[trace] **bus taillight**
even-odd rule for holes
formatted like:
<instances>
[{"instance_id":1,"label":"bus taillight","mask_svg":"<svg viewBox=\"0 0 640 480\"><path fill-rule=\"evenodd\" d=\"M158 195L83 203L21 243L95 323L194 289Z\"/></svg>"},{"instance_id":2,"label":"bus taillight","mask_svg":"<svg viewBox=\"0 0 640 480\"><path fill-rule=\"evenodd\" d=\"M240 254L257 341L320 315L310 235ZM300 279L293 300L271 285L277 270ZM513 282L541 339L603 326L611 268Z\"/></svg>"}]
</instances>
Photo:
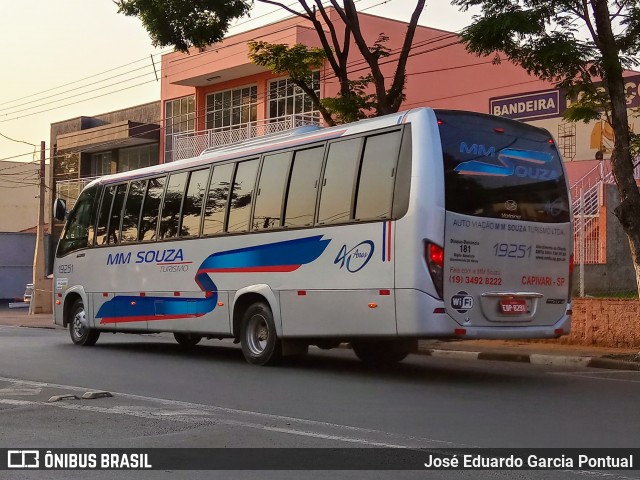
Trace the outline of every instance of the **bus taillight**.
<instances>
[{"instance_id":1,"label":"bus taillight","mask_svg":"<svg viewBox=\"0 0 640 480\"><path fill-rule=\"evenodd\" d=\"M436 291L441 299L443 296L443 281L444 259L444 249L438 245L428 242L425 245L425 259Z\"/></svg>"}]
</instances>

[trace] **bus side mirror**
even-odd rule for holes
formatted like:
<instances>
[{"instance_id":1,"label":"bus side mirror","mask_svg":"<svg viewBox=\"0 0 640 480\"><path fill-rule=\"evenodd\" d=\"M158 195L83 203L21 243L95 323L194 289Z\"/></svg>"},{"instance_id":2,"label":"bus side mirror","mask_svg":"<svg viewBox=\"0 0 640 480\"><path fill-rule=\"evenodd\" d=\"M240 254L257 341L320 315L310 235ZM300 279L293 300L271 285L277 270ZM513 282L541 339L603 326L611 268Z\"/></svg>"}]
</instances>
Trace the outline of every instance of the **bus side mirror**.
<instances>
[{"instance_id":1,"label":"bus side mirror","mask_svg":"<svg viewBox=\"0 0 640 480\"><path fill-rule=\"evenodd\" d=\"M66 207L66 201L60 198L56 198L53 209L54 218L59 221L65 221L67 212Z\"/></svg>"}]
</instances>

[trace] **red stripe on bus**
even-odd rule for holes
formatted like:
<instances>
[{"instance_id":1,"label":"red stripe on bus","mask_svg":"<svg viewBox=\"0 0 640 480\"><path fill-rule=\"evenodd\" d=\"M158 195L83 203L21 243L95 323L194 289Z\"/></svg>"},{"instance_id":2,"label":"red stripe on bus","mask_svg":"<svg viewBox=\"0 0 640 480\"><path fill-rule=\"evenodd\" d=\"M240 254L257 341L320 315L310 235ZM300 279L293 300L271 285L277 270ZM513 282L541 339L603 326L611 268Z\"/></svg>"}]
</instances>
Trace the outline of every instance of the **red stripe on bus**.
<instances>
[{"instance_id":1,"label":"red stripe on bus","mask_svg":"<svg viewBox=\"0 0 640 480\"><path fill-rule=\"evenodd\" d=\"M387 239L387 261L391 261L391 238L392 222L390 221L388 222Z\"/></svg>"},{"instance_id":2,"label":"red stripe on bus","mask_svg":"<svg viewBox=\"0 0 640 480\"><path fill-rule=\"evenodd\" d=\"M228 273L263 272L291 272L296 270L302 265L283 265L281 266L261 266L251 267L229 268L225 268L203 269L199 270L198 273Z\"/></svg>"},{"instance_id":3,"label":"red stripe on bus","mask_svg":"<svg viewBox=\"0 0 640 480\"><path fill-rule=\"evenodd\" d=\"M128 323L146 321L151 321L172 320L190 318L195 318L203 316L205 314L183 314L185 315L147 316L141 316L119 317L106 317L101 319L100 324Z\"/></svg>"}]
</instances>

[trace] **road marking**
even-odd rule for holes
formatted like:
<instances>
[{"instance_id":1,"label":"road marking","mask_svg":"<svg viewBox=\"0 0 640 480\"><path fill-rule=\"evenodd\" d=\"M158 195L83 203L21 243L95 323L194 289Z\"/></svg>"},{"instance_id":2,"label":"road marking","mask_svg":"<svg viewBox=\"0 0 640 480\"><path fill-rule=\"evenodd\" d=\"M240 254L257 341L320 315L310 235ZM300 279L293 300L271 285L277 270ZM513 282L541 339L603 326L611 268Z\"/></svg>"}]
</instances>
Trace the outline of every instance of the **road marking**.
<instances>
[{"instance_id":1,"label":"road marking","mask_svg":"<svg viewBox=\"0 0 640 480\"><path fill-rule=\"evenodd\" d=\"M109 407L90 405L83 401L70 403L61 402L53 403L15 399L0 399L0 404L19 406L30 406L49 407L115 415L123 415L188 423L209 423L243 427L281 433L376 447L399 448L475 448L479 446L452 442L339 424L230 408L185 402L116 392L111 391L115 397L158 404L163 408L155 407L124 405ZM23 384L43 388L54 388L82 392L96 389L82 387L30 381L0 377L0 381Z\"/></svg>"},{"instance_id":2,"label":"road marking","mask_svg":"<svg viewBox=\"0 0 640 480\"><path fill-rule=\"evenodd\" d=\"M0 390L0 396L32 396L37 395L41 393L42 388L28 385L29 386L21 386L24 385L20 382L16 382L14 386L4 388Z\"/></svg>"},{"instance_id":3,"label":"road marking","mask_svg":"<svg viewBox=\"0 0 640 480\"><path fill-rule=\"evenodd\" d=\"M549 374L554 375L569 376L573 377L586 378L605 381L609 381L631 383L640 383L640 372L628 370L608 370L603 372L548 372ZM612 374L626 374L637 377L637 379L608 378L603 376Z\"/></svg>"},{"instance_id":4,"label":"road marking","mask_svg":"<svg viewBox=\"0 0 640 480\"><path fill-rule=\"evenodd\" d=\"M351 426L278 415L199 404L116 392L112 392L115 396L132 400L151 402L172 408L166 408L126 405L120 405L112 407L101 407L87 404L83 401L70 403L55 403L18 399L0 399L0 404L18 406L28 406L49 407L115 415L124 415L159 420L175 421L199 424L207 423L212 425L219 424L256 429L280 433L375 447L398 448L480 448L480 446L419 437ZM0 377L0 381L41 388L55 388L82 392L95 389L90 388L31 381ZM640 477L631 477L619 474L579 470L563 470L579 476L606 478L610 480L640 480ZM253 418L254 421L238 420L221 417L222 414L233 416ZM629 373L627 370L613 373ZM257 423L261 420L268 423Z\"/></svg>"}]
</instances>

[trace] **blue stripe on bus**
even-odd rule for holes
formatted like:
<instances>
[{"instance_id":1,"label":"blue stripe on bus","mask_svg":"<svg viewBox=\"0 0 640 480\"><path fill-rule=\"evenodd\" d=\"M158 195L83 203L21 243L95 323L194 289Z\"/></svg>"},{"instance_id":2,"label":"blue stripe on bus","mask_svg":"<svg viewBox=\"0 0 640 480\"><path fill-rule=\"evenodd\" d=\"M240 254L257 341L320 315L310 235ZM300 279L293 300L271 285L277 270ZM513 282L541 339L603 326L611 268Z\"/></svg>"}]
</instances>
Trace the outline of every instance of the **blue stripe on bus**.
<instances>
[{"instance_id":1,"label":"blue stripe on bus","mask_svg":"<svg viewBox=\"0 0 640 480\"><path fill-rule=\"evenodd\" d=\"M213 311L217 305L218 295L216 285L207 272L242 272L243 270L255 272L292 271L317 259L324 251L330 242L318 235L310 237L214 253L205 259L195 275L195 282L205 294L205 298L187 298L136 296L124 295L115 297L102 305L95 316L102 324L154 320L192 318L199 317Z\"/></svg>"},{"instance_id":2,"label":"blue stripe on bus","mask_svg":"<svg viewBox=\"0 0 640 480\"><path fill-rule=\"evenodd\" d=\"M386 222L382 222L382 261L385 262L386 244Z\"/></svg>"}]
</instances>

